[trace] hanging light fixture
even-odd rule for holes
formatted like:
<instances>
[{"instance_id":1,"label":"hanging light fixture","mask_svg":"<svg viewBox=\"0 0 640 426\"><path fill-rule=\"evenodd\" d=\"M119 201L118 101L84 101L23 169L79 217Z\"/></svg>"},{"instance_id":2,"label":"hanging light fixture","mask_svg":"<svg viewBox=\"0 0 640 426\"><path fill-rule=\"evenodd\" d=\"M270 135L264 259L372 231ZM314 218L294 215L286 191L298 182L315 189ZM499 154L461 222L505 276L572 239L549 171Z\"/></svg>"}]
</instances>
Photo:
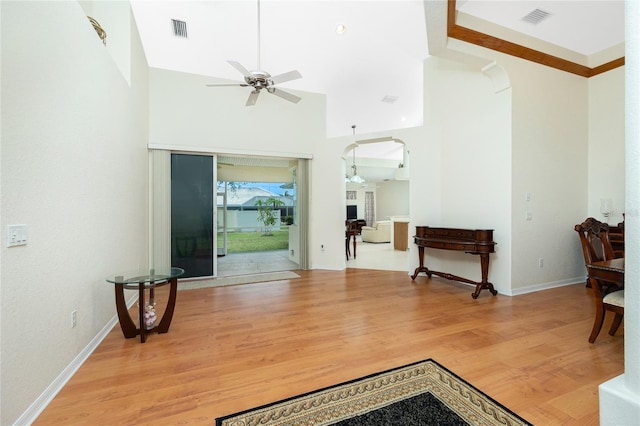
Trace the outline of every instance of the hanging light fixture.
<instances>
[{"instance_id":1,"label":"hanging light fixture","mask_svg":"<svg viewBox=\"0 0 640 426\"><path fill-rule=\"evenodd\" d=\"M365 182L365 179L364 179L357 174L357 170L355 162L355 151L356 147L354 145L353 154L353 159L352 170L353 174L351 178L348 180L352 183L361 184ZM354 140L355 143L355 131L356 125L352 125Z\"/></svg>"}]
</instances>

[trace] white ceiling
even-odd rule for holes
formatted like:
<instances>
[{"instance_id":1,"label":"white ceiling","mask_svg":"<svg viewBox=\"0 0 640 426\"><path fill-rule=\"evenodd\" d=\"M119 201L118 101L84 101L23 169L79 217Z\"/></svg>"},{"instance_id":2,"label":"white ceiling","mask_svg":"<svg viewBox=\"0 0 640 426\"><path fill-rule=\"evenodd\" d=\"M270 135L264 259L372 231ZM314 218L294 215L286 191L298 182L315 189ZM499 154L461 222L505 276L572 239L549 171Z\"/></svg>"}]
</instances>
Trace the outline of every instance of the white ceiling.
<instances>
[{"instance_id":1,"label":"white ceiling","mask_svg":"<svg viewBox=\"0 0 640 426\"><path fill-rule=\"evenodd\" d=\"M363 1L309 0L261 0L261 50L261 68L274 76L297 68L304 78L278 86L287 89L327 94L327 137L351 134L351 125L356 124L360 133L422 125L422 60L428 56L423 4L416 0ZM256 70L258 63L257 0L209 1L160 1L132 0L132 7L149 66L204 75L231 80L242 81L242 75L228 64L228 60L238 61L250 70ZM187 23L188 39L179 39L173 36L171 19L183 20ZM209 91L229 90L238 92L238 102L244 104L251 88L202 88ZM346 24L347 31L339 36L335 30L338 24ZM383 102L385 96L398 97L394 103Z\"/></svg>"},{"instance_id":2,"label":"white ceiling","mask_svg":"<svg viewBox=\"0 0 640 426\"><path fill-rule=\"evenodd\" d=\"M274 75L297 69L304 77L278 86L304 97L304 91L327 94L327 137L352 135L352 125L357 124L357 135L422 125L423 112L423 60L428 54L423 0L260 0L260 68ZM206 1L170 0L130 0L149 66L210 76L212 83L240 82L243 76L226 62L234 59L252 71L258 67L257 0L220 0ZM458 0L456 5L459 12L545 41L583 55L592 55L624 41L624 0L536 0ZM358 156L387 157L389 145L380 144L378 150L374 145L358 150ZM551 14L537 26L521 20L536 7ZM173 35L171 18L187 22L188 38L177 38ZM238 93L238 103L244 104L251 88L243 87L203 88L208 91L230 90ZM340 36L335 30L338 24L346 24L346 32ZM401 153L397 146L391 146L395 162ZM392 103L382 101L386 97L398 98Z\"/></svg>"},{"instance_id":3,"label":"white ceiling","mask_svg":"<svg viewBox=\"0 0 640 426\"><path fill-rule=\"evenodd\" d=\"M459 11L504 27L553 44L583 55L590 56L624 42L624 0L565 0L561 1L545 0L523 0L495 1L485 0L458 0L456 6ZM536 9L549 13L549 16L536 25L521 19Z\"/></svg>"}]
</instances>

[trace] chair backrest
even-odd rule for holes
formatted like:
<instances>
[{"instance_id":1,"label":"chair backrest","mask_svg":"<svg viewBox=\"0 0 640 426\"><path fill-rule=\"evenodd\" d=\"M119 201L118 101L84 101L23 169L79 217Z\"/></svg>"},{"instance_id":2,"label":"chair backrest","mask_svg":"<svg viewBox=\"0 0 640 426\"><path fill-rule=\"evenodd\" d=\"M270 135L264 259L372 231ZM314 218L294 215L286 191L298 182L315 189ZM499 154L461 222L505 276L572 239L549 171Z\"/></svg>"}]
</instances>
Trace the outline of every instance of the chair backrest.
<instances>
[{"instance_id":1,"label":"chair backrest","mask_svg":"<svg viewBox=\"0 0 640 426\"><path fill-rule=\"evenodd\" d=\"M609 236L610 240L614 253L616 257L624 257L625 250L624 213L623 215L623 221L614 226L610 226L609 232Z\"/></svg>"},{"instance_id":2,"label":"chair backrest","mask_svg":"<svg viewBox=\"0 0 640 426\"><path fill-rule=\"evenodd\" d=\"M583 223L574 226L579 236L583 252L585 262L585 266L598 261L614 259L615 255L609 237L609 225L601 222L589 216Z\"/></svg>"},{"instance_id":3,"label":"chair backrest","mask_svg":"<svg viewBox=\"0 0 640 426\"><path fill-rule=\"evenodd\" d=\"M354 220L346 220L345 222L346 230L352 233L358 233L360 229L360 226L358 222Z\"/></svg>"}]
</instances>

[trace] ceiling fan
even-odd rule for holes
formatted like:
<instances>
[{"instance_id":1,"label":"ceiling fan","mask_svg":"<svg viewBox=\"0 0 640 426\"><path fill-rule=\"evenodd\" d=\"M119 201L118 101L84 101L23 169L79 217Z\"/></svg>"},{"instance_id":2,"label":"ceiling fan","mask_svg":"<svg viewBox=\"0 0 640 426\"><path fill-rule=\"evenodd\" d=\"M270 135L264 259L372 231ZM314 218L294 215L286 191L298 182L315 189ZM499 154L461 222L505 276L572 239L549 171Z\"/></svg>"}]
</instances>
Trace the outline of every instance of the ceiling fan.
<instances>
[{"instance_id":1,"label":"ceiling fan","mask_svg":"<svg viewBox=\"0 0 640 426\"><path fill-rule=\"evenodd\" d=\"M278 84L302 78L302 75L296 70L273 76L261 69L260 64L260 0L257 0L258 45L257 64L257 69L252 71L247 70L243 65L236 61L226 61L244 76L245 83L223 84L207 84L208 87L236 86L245 87L252 87L253 89L246 102L246 106L251 106L255 104L262 89L266 89L268 93L273 94L286 100L295 103L299 102L302 98L274 86Z\"/></svg>"}]
</instances>

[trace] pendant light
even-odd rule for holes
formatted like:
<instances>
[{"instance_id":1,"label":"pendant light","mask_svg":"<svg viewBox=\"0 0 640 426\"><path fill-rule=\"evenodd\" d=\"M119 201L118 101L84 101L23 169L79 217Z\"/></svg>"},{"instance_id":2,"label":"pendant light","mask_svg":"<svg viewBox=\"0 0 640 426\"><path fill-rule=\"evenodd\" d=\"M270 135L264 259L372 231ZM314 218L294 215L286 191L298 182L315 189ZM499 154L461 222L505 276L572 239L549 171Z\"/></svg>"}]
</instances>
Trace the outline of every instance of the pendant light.
<instances>
[{"instance_id":1,"label":"pendant light","mask_svg":"<svg viewBox=\"0 0 640 426\"><path fill-rule=\"evenodd\" d=\"M356 147L354 145L353 154L353 161L352 168L353 174L351 178L348 180L352 183L361 184L365 182L365 179L364 179L357 174L357 170L355 162L355 151ZM352 125L354 140L354 144L355 142L355 131L356 125Z\"/></svg>"}]
</instances>

